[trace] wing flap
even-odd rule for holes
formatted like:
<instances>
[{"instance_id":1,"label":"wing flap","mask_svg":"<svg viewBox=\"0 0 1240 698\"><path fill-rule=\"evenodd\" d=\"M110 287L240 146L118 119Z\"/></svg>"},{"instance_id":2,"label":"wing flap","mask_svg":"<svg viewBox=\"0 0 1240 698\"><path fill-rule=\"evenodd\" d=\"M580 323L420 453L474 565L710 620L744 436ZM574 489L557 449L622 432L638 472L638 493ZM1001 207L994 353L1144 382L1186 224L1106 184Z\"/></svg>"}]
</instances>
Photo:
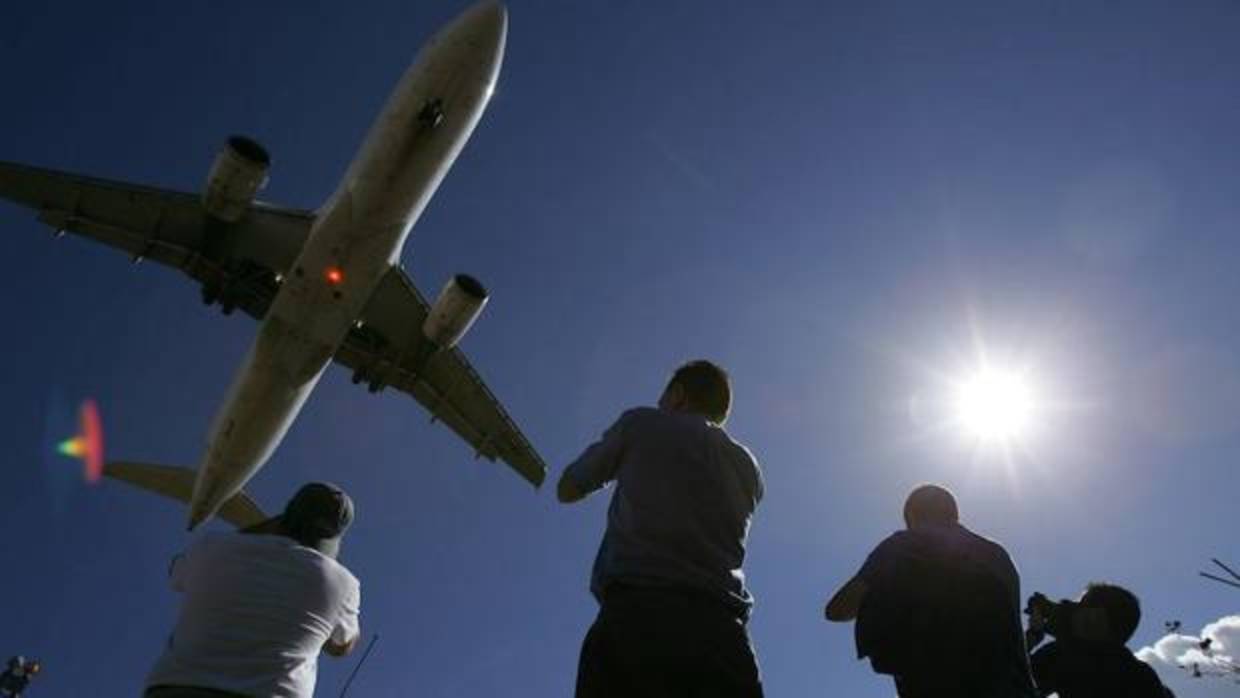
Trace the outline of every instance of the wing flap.
<instances>
[{"instance_id":1,"label":"wing flap","mask_svg":"<svg viewBox=\"0 0 1240 698\"><path fill-rule=\"evenodd\" d=\"M34 210L39 221L61 232L71 232L125 252L132 258L150 260L176 268L212 291L208 295L261 319L277 291L276 279L293 265L315 219L311 212L277 207L257 201L237 223L229 224L207 216L196 195L10 163L0 162L0 197Z\"/></svg>"},{"instance_id":2,"label":"wing flap","mask_svg":"<svg viewBox=\"0 0 1240 698\"><path fill-rule=\"evenodd\" d=\"M363 315L363 326L350 334L336 356L338 362L353 369L356 382L366 381L378 386L389 385L409 394L430 412L433 420L442 422L473 447L477 456L505 462L536 488L545 480L546 464L459 349L437 351L422 334L421 327L430 307L402 269L394 266L377 288Z\"/></svg>"}]
</instances>

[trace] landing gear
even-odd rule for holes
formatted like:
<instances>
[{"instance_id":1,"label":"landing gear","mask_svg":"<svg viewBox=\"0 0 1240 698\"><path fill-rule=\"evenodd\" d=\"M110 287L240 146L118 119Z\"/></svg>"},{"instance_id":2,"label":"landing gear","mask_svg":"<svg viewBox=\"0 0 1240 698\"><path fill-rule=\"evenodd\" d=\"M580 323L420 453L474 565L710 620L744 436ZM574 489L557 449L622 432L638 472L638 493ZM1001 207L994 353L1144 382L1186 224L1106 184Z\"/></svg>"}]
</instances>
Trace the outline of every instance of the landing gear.
<instances>
[{"instance_id":1,"label":"landing gear","mask_svg":"<svg viewBox=\"0 0 1240 698\"><path fill-rule=\"evenodd\" d=\"M444 118L443 100L438 98L427 101L417 116L418 121L425 127L429 129L433 129L441 124Z\"/></svg>"},{"instance_id":2,"label":"landing gear","mask_svg":"<svg viewBox=\"0 0 1240 698\"><path fill-rule=\"evenodd\" d=\"M380 371L373 369L356 369L353 373L351 379L354 384L366 383L368 392L375 394L381 392L387 387L387 383L383 378Z\"/></svg>"},{"instance_id":3,"label":"landing gear","mask_svg":"<svg viewBox=\"0 0 1240 698\"><path fill-rule=\"evenodd\" d=\"M226 285L222 287L216 284L204 284L202 291L201 298L204 305L211 306L220 303L222 313L226 316L230 315L237 309L237 300L234 293L230 293Z\"/></svg>"}]
</instances>

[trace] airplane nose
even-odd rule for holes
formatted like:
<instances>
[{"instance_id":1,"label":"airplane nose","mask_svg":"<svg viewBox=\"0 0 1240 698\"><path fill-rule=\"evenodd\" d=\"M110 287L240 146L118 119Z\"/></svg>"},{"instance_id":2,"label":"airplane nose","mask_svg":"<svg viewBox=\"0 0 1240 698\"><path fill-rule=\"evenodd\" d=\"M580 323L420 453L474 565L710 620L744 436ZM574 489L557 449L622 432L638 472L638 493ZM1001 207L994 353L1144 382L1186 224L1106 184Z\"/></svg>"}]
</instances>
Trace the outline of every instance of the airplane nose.
<instances>
[{"instance_id":1,"label":"airplane nose","mask_svg":"<svg viewBox=\"0 0 1240 698\"><path fill-rule=\"evenodd\" d=\"M201 506L191 506L191 509L187 525L187 531L192 531L207 518L210 516L209 510Z\"/></svg>"},{"instance_id":2,"label":"airplane nose","mask_svg":"<svg viewBox=\"0 0 1240 698\"><path fill-rule=\"evenodd\" d=\"M471 41L481 45L496 46L502 50L506 37L507 25L507 10L501 2L486 1L475 5L458 18L449 30L451 34L467 37Z\"/></svg>"}]
</instances>

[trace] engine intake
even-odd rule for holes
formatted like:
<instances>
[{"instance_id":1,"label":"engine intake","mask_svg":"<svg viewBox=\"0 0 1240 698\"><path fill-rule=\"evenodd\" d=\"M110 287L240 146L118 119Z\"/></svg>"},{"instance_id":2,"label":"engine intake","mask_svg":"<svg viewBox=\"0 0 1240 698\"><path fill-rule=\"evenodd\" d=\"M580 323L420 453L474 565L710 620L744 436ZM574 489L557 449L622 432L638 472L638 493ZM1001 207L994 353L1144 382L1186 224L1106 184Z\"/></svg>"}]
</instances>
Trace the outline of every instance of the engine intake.
<instances>
[{"instance_id":1,"label":"engine intake","mask_svg":"<svg viewBox=\"0 0 1240 698\"><path fill-rule=\"evenodd\" d=\"M267 183L271 161L268 153L262 145L247 137L234 135L230 137L218 153L209 173L202 199L203 207L209 215L229 223L236 222L242 218L259 192Z\"/></svg>"},{"instance_id":2,"label":"engine intake","mask_svg":"<svg viewBox=\"0 0 1240 698\"><path fill-rule=\"evenodd\" d=\"M469 329L480 314L488 299L487 291L478 280L463 274L453 276L444 287L432 307L423 325L424 336L442 350L454 347Z\"/></svg>"}]
</instances>

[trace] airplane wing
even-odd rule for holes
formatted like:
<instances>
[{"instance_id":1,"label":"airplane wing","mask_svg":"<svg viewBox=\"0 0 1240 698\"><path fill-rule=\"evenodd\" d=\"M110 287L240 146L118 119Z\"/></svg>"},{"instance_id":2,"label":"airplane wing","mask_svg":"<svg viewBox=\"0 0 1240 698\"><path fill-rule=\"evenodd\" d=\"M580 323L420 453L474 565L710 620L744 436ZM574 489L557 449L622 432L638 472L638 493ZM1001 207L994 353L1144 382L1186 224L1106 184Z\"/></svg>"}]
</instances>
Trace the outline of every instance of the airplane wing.
<instances>
[{"instance_id":1,"label":"airplane wing","mask_svg":"<svg viewBox=\"0 0 1240 698\"><path fill-rule=\"evenodd\" d=\"M134 261L149 260L175 268L202 284L204 301L220 301L226 313L237 307L256 319L262 319L278 291L278 278L293 265L314 221L314 213L255 202L237 223L224 223L205 214L199 196L0 161L0 197L37 211L37 219L59 232L71 232L126 252ZM364 326L351 332L335 359L376 388L390 385L410 394L488 460L502 459L536 487L545 479L546 465L458 349L436 352L420 331L429 306L403 272L396 267L384 278L364 312Z\"/></svg>"},{"instance_id":2,"label":"airplane wing","mask_svg":"<svg viewBox=\"0 0 1240 698\"><path fill-rule=\"evenodd\" d=\"M192 469L170 466L129 462L110 462L104 465L103 475L156 494L188 504L191 498L196 474ZM240 529L248 528L264 522L269 518L246 493L240 492L225 502L216 515Z\"/></svg>"},{"instance_id":3,"label":"airplane wing","mask_svg":"<svg viewBox=\"0 0 1240 698\"><path fill-rule=\"evenodd\" d=\"M150 260L178 269L203 284L205 301L220 300L227 312L236 307L257 319L264 316L278 289L276 278L291 266L303 244L313 221L313 213L257 203L235 224L224 223L205 214L198 195L164 190L0 161L0 197L36 211L38 220L61 232L71 232L126 252L134 261Z\"/></svg>"},{"instance_id":4,"label":"airplane wing","mask_svg":"<svg viewBox=\"0 0 1240 698\"><path fill-rule=\"evenodd\" d=\"M354 370L354 383L367 382L373 391L389 385L411 395L431 413L433 421L441 421L474 448L477 456L493 461L501 459L537 488L545 478L547 466L458 348L438 352L422 333L422 326L430 307L401 267L393 267L380 283L362 315L363 326L352 330L335 356L336 361Z\"/></svg>"}]
</instances>

